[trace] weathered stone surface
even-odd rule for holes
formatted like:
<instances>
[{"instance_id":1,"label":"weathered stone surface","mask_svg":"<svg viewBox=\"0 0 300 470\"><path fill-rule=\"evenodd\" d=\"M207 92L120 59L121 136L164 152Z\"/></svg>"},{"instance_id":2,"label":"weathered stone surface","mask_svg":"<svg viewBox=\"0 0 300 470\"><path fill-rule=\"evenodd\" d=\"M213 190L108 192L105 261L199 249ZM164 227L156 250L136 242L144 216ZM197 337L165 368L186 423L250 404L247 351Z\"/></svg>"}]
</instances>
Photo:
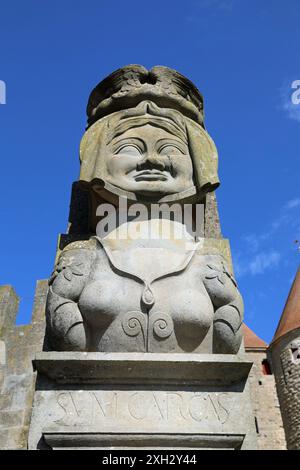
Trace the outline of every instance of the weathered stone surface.
<instances>
[{"instance_id":1,"label":"weathered stone surface","mask_svg":"<svg viewBox=\"0 0 300 470\"><path fill-rule=\"evenodd\" d=\"M157 446L193 448L255 448L255 432L247 382L251 363L245 360L242 339L243 303L234 278L228 241L222 239L214 190L219 186L217 170L218 157L216 147L204 127L203 98L193 84L174 70L159 66L147 71L144 67L133 65L116 71L99 84L91 94L88 106L88 128L80 144L80 186L74 185L68 234L61 237L54 271L50 279L47 300L47 330L43 353L37 355L34 364L38 372L33 413L30 429L30 448L119 448ZM152 209L158 204L157 215ZM128 205L124 211L124 199Z\"/></svg>"},{"instance_id":2,"label":"weathered stone surface","mask_svg":"<svg viewBox=\"0 0 300 470\"><path fill-rule=\"evenodd\" d=\"M204 128L203 99L196 87L187 78L167 67L156 66L148 72L143 66L130 65L116 71L97 85L91 94L88 106L89 126L80 144L80 186L73 185L73 200L80 202L71 205L69 235L77 240L65 246L58 259L49 283L47 306L47 333L45 348L56 350L124 352L207 353L238 353L241 348L243 312L243 303L233 276L229 249L222 241L215 197L212 193L219 185L217 170L218 160L216 146ZM89 230L96 230L96 235L85 241ZM95 228L96 216L100 219ZM96 202L103 204L96 209ZM78 213L72 209L78 206Z\"/></svg>"},{"instance_id":3,"label":"weathered stone surface","mask_svg":"<svg viewBox=\"0 0 300 470\"><path fill-rule=\"evenodd\" d=\"M256 422L258 450L286 450L286 443L280 408L277 395L274 374L265 374L264 364L267 359L266 354L266 347L264 351L247 351L246 358L254 362L250 374L250 392L253 411Z\"/></svg>"},{"instance_id":4,"label":"weathered stone surface","mask_svg":"<svg viewBox=\"0 0 300 470\"><path fill-rule=\"evenodd\" d=\"M12 398L13 398L11 394L1 394L0 397L0 410L6 410L10 408L12 402Z\"/></svg>"},{"instance_id":5,"label":"weathered stone surface","mask_svg":"<svg viewBox=\"0 0 300 470\"><path fill-rule=\"evenodd\" d=\"M128 199L136 200L136 194L144 190L148 191L148 186L140 179L141 184L135 184L134 180L130 180L130 176L121 181L122 175L117 173L115 168L107 167L105 159L112 139L118 135L139 126L148 124L156 126L157 135L164 129L173 135L173 142L178 137L182 145L188 143L189 150L178 147L176 153L184 157L190 150L194 165L194 180L196 191L189 193L199 195L214 190L219 184L217 172L217 152L213 142L203 127L203 99L196 87L186 78L174 70L165 67L157 66L148 71L144 67L137 65L130 65L114 72L95 87L90 96L88 107L89 124L93 124L87 131L81 143L81 167L80 180L88 182L98 181L98 186L104 185L109 191L119 195L125 191ZM159 188L160 199L166 195L176 193L176 200L182 199L184 191L178 178L179 174L175 171L172 178L167 178L167 184L162 184L157 180L152 180L153 188ZM184 158L172 159L173 153L167 156L174 166L180 165ZM151 140L155 139L155 132L153 131ZM177 178L177 190L173 184ZM144 147L147 153L151 148ZM151 158L155 156L151 149ZM139 124L135 122L138 116ZM186 188L193 188L193 184ZM109 127L110 133L106 134Z\"/></svg>"},{"instance_id":6,"label":"weathered stone surface","mask_svg":"<svg viewBox=\"0 0 300 470\"><path fill-rule=\"evenodd\" d=\"M79 350L121 352L162 352L237 353L240 346L243 305L234 280L220 254L201 255L202 247L204 252L209 244L202 239L196 244L191 237L181 240L152 240L118 239L109 235L103 240L96 236L87 242L79 242L67 246L61 256L50 282L50 288L47 305L48 321L48 336L51 336L52 348L59 350ZM115 286L115 295L111 297L111 286ZM174 291L172 296L165 293Z\"/></svg>"},{"instance_id":7,"label":"weathered stone surface","mask_svg":"<svg viewBox=\"0 0 300 470\"><path fill-rule=\"evenodd\" d=\"M212 385L230 385L241 382L243 378L247 377L253 362L238 358L236 355L175 354L169 355L153 353L142 354L138 353L93 353L71 352L42 352L36 354L33 364L37 371L58 383L104 383L109 384L113 383L142 384L183 384L188 383Z\"/></svg>"},{"instance_id":8,"label":"weathered stone surface","mask_svg":"<svg viewBox=\"0 0 300 470\"><path fill-rule=\"evenodd\" d=\"M9 328L14 326L18 309L19 299L14 290L12 286L8 285L0 286L0 337L4 336Z\"/></svg>"},{"instance_id":9,"label":"weathered stone surface","mask_svg":"<svg viewBox=\"0 0 300 470\"><path fill-rule=\"evenodd\" d=\"M31 325L22 326L14 326L18 308L18 298L10 286L5 286L1 293L6 292L6 301L0 304L0 317L4 319L1 336L2 352L2 366L0 363L0 449L26 449L28 429L31 412L34 389L35 375L32 368L32 360L36 351L42 350L45 326L45 303L48 287L47 281L39 281L37 285ZM9 305L9 314L7 309Z\"/></svg>"},{"instance_id":10,"label":"weathered stone surface","mask_svg":"<svg viewBox=\"0 0 300 470\"><path fill-rule=\"evenodd\" d=\"M125 433L121 434L105 434L100 432L86 433L79 433L74 429L70 428L64 433L58 432L51 430L46 430L43 434L43 440L52 450L87 450L91 449L96 450L111 450L118 449L127 450L136 449L141 450L145 449L166 450L179 450L186 449L191 450L195 449L216 450L234 450L242 448L244 441L244 434L218 434L217 436L212 434L187 434L165 433L161 434L137 433L132 436Z\"/></svg>"},{"instance_id":11,"label":"weathered stone surface","mask_svg":"<svg viewBox=\"0 0 300 470\"><path fill-rule=\"evenodd\" d=\"M82 189L81 185L77 182L74 182L72 186L71 200L70 204L68 233L71 235L79 235L87 233L91 230L89 223L91 219L90 208L90 195L88 191Z\"/></svg>"},{"instance_id":12,"label":"weathered stone surface","mask_svg":"<svg viewBox=\"0 0 300 470\"><path fill-rule=\"evenodd\" d=\"M222 237L219 217L215 192L211 192L206 195L205 202L205 210L204 233L206 238L217 239L222 239Z\"/></svg>"},{"instance_id":13,"label":"weathered stone surface","mask_svg":"<svg viewBox=\"0 0 300 470\"><path fill-rule=\"evenodd\" d=\"M156 445L159 441L168 448L178 447L211 448L255 448L255 431L246 382L251 364L227 355L217 356L213 362L213 356L190 355L63 353L45 353L38 356L35 363L40 373L35 397L29 442L29 448L44 448L46 443L53 447L132 448ZM45 378L44 373L60 382L63 373L63 384ZM65 367L62 366L65 355ZM147 372L148 380L144 380ZM144 367L146 373L141 373Z\"/></svg>"},{"instance_id":14,"label":"weathered stone surface","mask_svg":"<svg viewBox=\"0 0 300 470\"><path fill-rule=\"evenodd\" d=\"M6 346L4 341L0 340L0 367L5 365L6 363Z\"/></svg>"},{"instance_id":15,"label":"weathered stone surface","mask_svg":"<svg viewBox=\"0 0 300 470\"><path fill-rule=\"evenodd\" d=\"M91 92L87 106L88 126L95 122L103 116L113 113L118 110L134 107L139 102L149 98L163 108L167 108L176 109L184 115L189 117L203 126L204 121L203 102L203 97L193 83L184 76L175 70L162 66L155 66L150 71L141 65L131 64L116 70L99 83Z\"/></svg>"},{"instance_id":16,"label":"weathered stone surface","mask_svg":"<svg viewBox=\"0 0 300 470\"><path fill-rule=\"evenodd\" d=\"M19 410L11 411L0 411L0 426L4 428L7 428L20 425L23 423L23 418L24 410L20 409Z\"/></svg>"},{"instance_id":17,"label":"weathered stone surface","mask_svg":"<svg viewBox=\"0 0 300 470\"><path fill-rule=\"evenodd\" d=\"M299 394L300 386L300 328L296 328L281 336L274 342L270 344L269 353L274 371L278 396L288 449L291 450L300 450L300 398Z\"/></svg>"}]
</instances>

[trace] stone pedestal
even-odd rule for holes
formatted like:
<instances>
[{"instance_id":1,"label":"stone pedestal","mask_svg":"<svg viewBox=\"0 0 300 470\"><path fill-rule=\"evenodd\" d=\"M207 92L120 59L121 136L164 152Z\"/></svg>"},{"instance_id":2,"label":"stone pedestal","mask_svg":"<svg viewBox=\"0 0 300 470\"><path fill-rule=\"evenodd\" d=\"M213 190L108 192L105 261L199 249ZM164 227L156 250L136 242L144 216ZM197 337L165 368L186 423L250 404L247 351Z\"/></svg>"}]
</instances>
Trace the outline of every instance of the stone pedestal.
<instances>
[{"instance_id":1,"label":"stone pedestal","mask_svg":"<svg viewBox=\"0 0 300 470\"><path fill-rule=\"evenodd\" d=\"M250 403L247 379L252 363L234 355L196 354L106 353L63 352L43 352L36 355L34 366L38 372L38 376L29 436L29 449L162 449L254 449L256 445L255 427Z\"/></svg>"}]
</instances>

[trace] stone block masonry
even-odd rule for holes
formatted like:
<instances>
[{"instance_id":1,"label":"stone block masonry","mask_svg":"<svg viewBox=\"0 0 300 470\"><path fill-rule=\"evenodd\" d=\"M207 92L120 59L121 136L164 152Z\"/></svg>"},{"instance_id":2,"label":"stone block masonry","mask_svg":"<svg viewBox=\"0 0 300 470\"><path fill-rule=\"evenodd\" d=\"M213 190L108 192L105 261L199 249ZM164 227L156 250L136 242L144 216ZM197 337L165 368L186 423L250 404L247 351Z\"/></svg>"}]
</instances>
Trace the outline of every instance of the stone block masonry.
<instances>
[{"instance_id":1,"label":"stone block masonry","mask_svg":"<svg viewBox=\"0 0 300 470\"><path fill-rule=\"evenodd\" d=\"M45 301L49 284L42 280L37 283L31 324L19 326L15 325L16 316L18 311L19 299L11 285L0 286L0 449L27 449L28 430L31 413L35 382L35 374L32 367L32 360L36 352L42 351L45 325L44 317Z\"/></svg>"}]
</instances>

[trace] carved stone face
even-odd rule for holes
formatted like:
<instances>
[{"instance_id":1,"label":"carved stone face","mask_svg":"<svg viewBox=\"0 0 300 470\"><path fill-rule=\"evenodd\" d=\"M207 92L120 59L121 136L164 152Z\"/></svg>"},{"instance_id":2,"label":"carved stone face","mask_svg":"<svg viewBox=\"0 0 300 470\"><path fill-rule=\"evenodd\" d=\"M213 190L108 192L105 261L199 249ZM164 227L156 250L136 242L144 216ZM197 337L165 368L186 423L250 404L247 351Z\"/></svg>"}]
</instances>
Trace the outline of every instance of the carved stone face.
<instances>
[{"instance_id":1,"label":"carved stone face","mask_svg":"<svg viewBox=\"0 0 300 470\"><path fill-rule=\"evenodd\" d=\"M138 127L133 127L118 135L112 139L108 146L106 154L106 163L108 178L108 182L127 191L148 195L177 193L188 189L193 186L193 166L187 143L167 130L150 124L148 124Z\"/></svg>"}]
</instances>

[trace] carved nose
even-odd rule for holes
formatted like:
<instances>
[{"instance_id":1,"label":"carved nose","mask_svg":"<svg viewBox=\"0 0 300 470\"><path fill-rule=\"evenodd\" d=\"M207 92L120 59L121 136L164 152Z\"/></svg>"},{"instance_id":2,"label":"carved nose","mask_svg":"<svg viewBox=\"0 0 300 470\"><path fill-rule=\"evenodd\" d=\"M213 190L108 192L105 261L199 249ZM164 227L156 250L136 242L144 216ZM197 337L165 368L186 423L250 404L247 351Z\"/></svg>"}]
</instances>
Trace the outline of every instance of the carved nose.
<instances>
[{"instance_id":1,"label":"carved nose","mask_svg":"<svg viewBox=\"0 0 300 470\"><path fill-rule=\"evenodd\" d=\"M159 158L157 154L153 153L149 154L147 154L143 160L139 162L138 167L138 169L150 169L154 168L159 170L163 170L165 169L165 165L163 161Z\"/></svg>"}]
</instances>

